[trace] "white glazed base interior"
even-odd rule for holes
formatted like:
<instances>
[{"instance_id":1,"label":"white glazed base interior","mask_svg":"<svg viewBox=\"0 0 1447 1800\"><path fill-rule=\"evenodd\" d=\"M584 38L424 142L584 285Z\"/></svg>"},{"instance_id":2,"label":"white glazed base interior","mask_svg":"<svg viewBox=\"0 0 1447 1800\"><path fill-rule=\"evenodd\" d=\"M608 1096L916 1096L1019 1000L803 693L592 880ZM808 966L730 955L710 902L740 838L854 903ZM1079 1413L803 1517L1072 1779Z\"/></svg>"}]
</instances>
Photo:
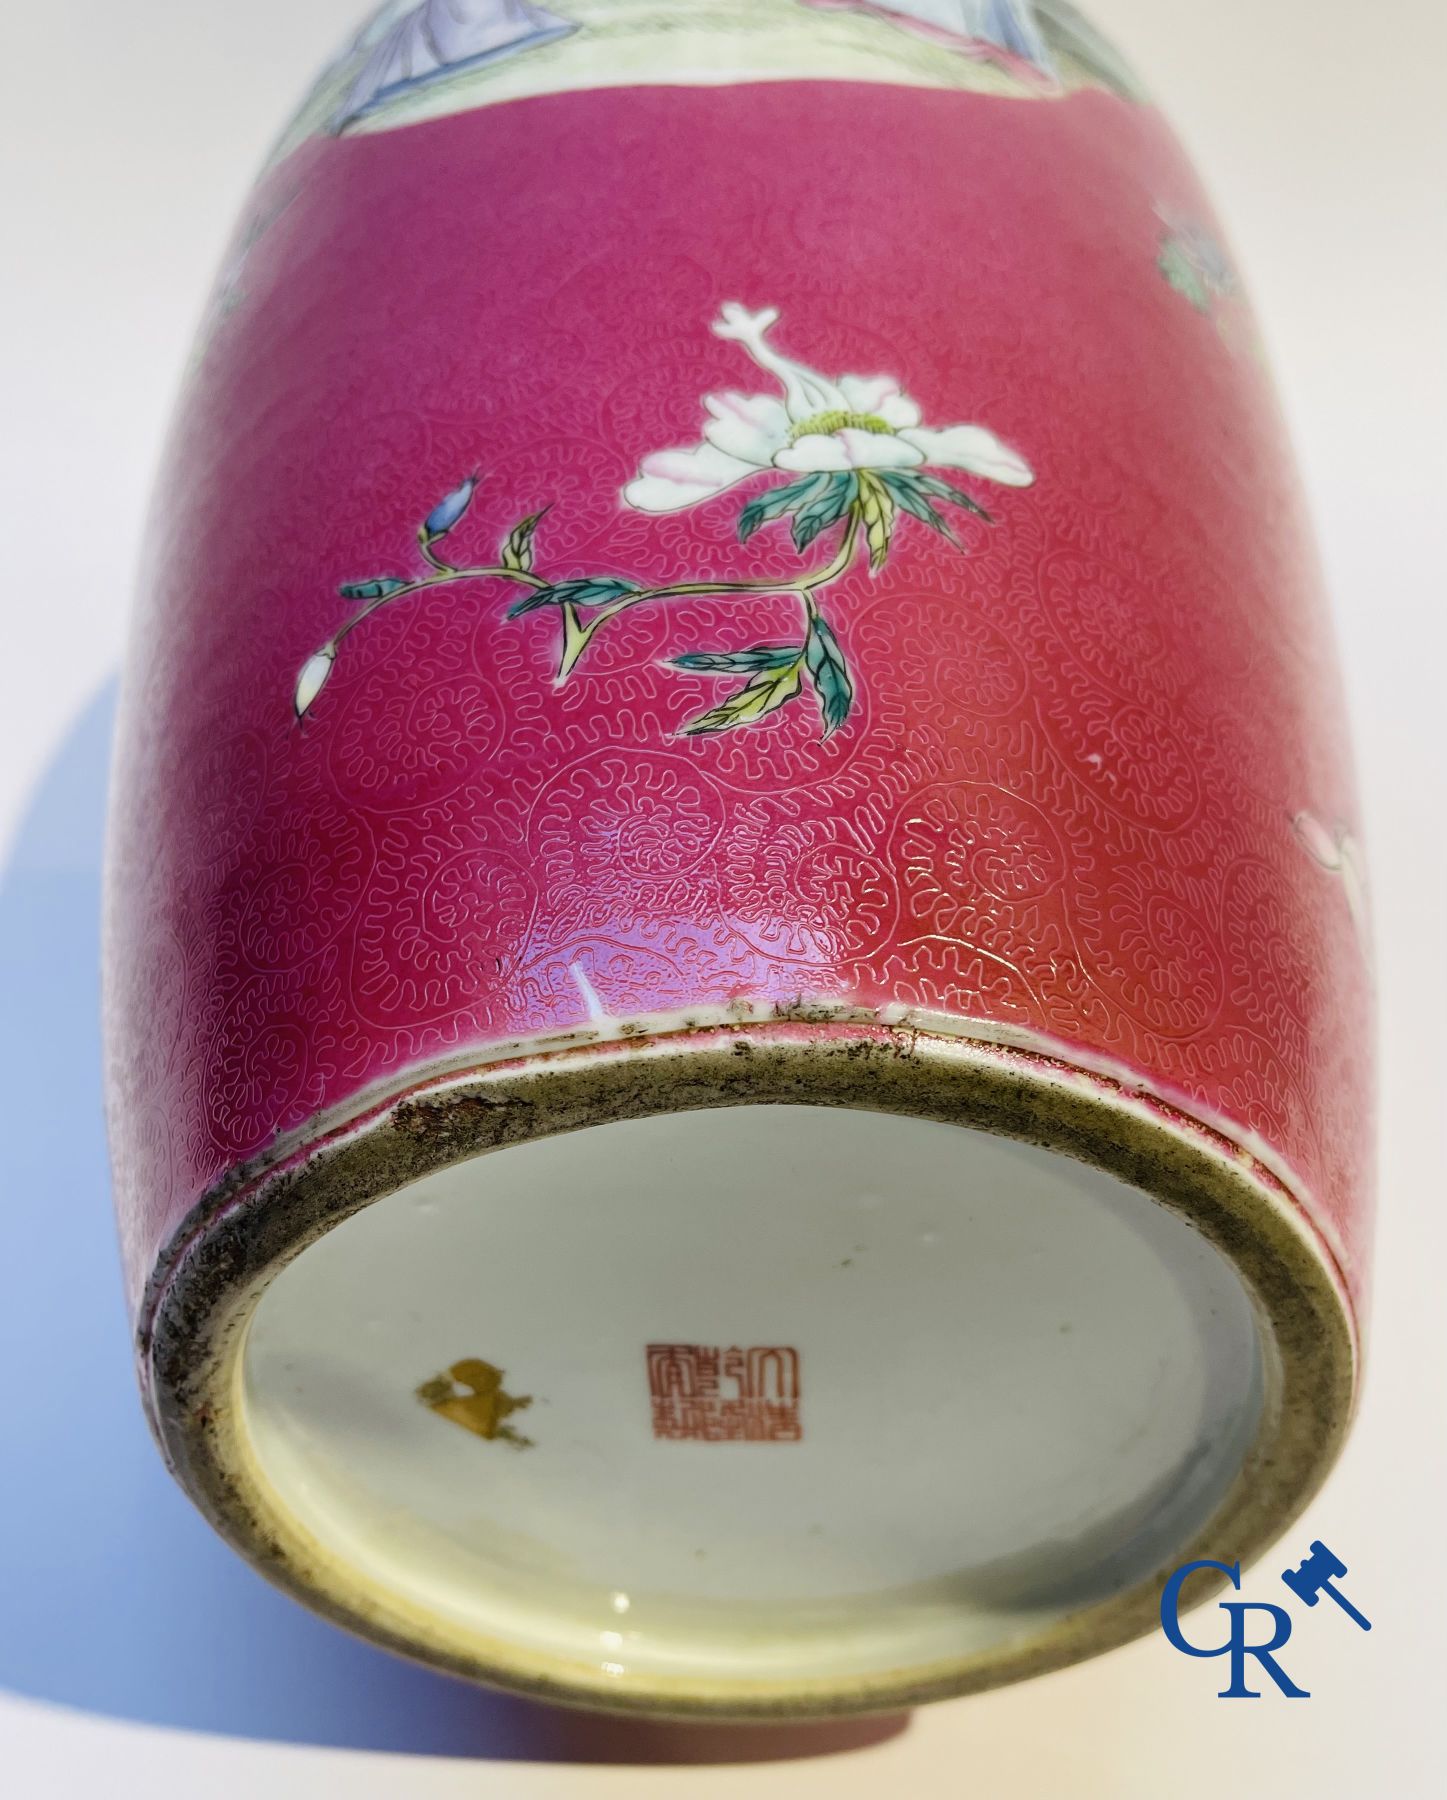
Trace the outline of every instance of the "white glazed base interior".
<instances>
[{"instance_id":1,"label":"white glazed base interior","mask_svg":"<svg viewBox=\"0 0 1447 1800\"><path fill-rule=\"evenodd\" d=\"M252 1319L242 1364L242 1433L273 1501L373 1590L455 1635L505 1644L512 1660L629 1682L861 1682L1022 1641L1151 1574L1206 1521L1239 1470L1262 1411L1262 1361L1252 1307L1236 1272L1189 1225L1117 1179L1049 1151L938 1122L822 1107L750 1105L621 1121L509 1148L448 1168L362 1210L302 1252L267 1288ZM469 1359L500 1372L497 1393L531 1402L508 1413L485 1383L471 1420L528 1441L482 1435L427 1402L467 1394L446 1372ZM713 1437L656 1437L650 1366L663 1426ZM797 1354L797 1410L787 1409L789 1357ZM764 1425L799 1437L749 1440ZM740 1396L751 1370L762 1397Z\"/></svg>"}]
</instances>

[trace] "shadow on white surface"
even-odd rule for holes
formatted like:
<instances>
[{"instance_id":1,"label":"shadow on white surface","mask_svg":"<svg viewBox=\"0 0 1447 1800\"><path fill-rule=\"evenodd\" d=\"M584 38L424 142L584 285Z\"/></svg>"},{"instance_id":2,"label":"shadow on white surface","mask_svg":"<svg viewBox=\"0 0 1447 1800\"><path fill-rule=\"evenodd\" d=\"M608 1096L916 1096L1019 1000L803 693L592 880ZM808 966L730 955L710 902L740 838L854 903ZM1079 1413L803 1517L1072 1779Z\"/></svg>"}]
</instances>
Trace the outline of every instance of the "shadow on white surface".
<instances>
[{"instance_id":1,"label":"shadow on white surface","mask_svg":"<svg viewBox=\"0 0 1447 1800\"><path fill-rule=\"evenodd\" d=\"M0 1326L0 1684L15 1694L152 1725L330 1746L498 1759L630 1763L724 1763L827 1754L876 1744L905 1729L905 1718L793 1727L734 1728L604 1720L472 1688L385 1654L332 1628L272 1588L218 1540L167 1475L147 1433L134 1385L111 1207L101 1100L97 957L101 848L114 693L110 686L84 712L38 786L0 879L0 1080L9 1124L0 1212L0 1265L8 1279Z\"/></svg>"}]
</instances>

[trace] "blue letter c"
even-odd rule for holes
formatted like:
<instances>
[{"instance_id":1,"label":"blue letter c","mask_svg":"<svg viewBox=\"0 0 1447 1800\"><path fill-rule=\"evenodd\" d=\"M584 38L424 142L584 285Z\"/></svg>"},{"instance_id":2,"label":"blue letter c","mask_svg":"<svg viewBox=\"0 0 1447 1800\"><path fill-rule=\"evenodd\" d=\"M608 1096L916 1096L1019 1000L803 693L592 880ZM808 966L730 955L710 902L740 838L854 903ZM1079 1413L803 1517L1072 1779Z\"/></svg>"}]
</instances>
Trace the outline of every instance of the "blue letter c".
<instances>
[{"instance_id":1,"label":"blue letter c","mask_svg":"<svg viewBox=\"0 0 1447 1800\"><path fill-rule=\"evenodd\" d=\"M1185 1564L1174 1572L1163 1589L1160 1607L1161 1625L1166 1638L1176 1649L1191 1656L1207 1658L1226 1654L1231 1647L1231 1639L1217 1648L1200 1648L1186 1639L1181 1629L1179 1617L1180 1594L1185 1580L1190 1574L1202 1569L1213 1569L1229 1577L1232 1587L1240 1591L1240 1563L1229 1565L1209 1559L1204 1559Z\"/></svg>"}]
</instances>

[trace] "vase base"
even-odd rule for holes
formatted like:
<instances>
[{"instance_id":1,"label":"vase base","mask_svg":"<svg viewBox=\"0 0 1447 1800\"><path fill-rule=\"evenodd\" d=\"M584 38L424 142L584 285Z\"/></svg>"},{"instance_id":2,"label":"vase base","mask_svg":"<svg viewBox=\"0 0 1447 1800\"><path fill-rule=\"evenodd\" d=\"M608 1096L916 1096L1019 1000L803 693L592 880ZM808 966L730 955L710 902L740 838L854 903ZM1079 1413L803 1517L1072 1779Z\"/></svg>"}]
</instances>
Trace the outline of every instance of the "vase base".
<instances>
[{"instance_id":1,"label":"vase base","mask_svg":"<svg viewBox=\"0 0 1447 1800\"><path fill-rule=\"evenodd\" d=\"M272 1573L371 1635L460 1672L597 1707L746 1717L879 1710L1052 1667L1144 1630L1165 1572L1189 1555L1236 1562L1281 1526L1335 1429L1311 1444L1312 1386L1340 1381L1327 1336L1305 1319L1324 1295L1263 1291L1262 1246L1127 1178L1046 1125L1027 1143L978 1118L940 1116L940 1079L1002 1096L999 1051L965 1052L908 1091L923 1113L893 1107L883 1064L865 1082L878 1110L833 1096L828 1048L799 1038L766 1049L763 1033L743 1095L720 1089L712 1106L612 1108L490 1147L452 1141L433 1166L291 1242L213 1342L205 1430L163 1405L163 1433L182 1445L212 1511ZM1263 1204L1257 1229L1284 1244L1291 1230ZM1301 1331L1315 1332L1318 1368L1298 1367ZM805 1089L782 1099L772 1057Z\"/></svg>"}]
</instances>

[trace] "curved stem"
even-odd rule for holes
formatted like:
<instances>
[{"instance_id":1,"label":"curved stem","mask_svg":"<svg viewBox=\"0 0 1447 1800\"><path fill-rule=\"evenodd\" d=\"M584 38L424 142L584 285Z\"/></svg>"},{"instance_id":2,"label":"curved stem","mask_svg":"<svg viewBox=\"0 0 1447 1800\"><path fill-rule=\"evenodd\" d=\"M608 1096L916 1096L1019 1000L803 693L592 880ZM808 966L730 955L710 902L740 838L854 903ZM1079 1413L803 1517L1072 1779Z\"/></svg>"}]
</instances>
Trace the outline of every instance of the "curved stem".
<instances>
[{"instance_id":1,"label":"curved stem","mask_svg":"<svg viewBox=\"0 0 1447 1800\"><path fill-rule=\"evenodd\" d=\"M702 581L674 584L642 590L630 596L626 602L629 606L651 599L739 593L807 593L833 580L846 569L854 553L858 528L858 511L852 506L847 516L846 528L838 551L828 564L806 576L779 580L765 578L743 581Z\"/></svg>"},{"instance_id":2,"label":"curved stem","mask_svg":"<svg viewBox=\"0 0 1447 1800\"><path fill-rule=\"evenodd\" d=\"M583 644L605 619L647 600L677 597L737 594L800 594L812 608L811 592L833 580L847 568L856 548L859 520L857 508L851 506L837 554L823 567L805 576L788 579L721 580L670 584L638 591L600 611L586 629ZM397 588L366 603L347 619L330 641L334 648L378 609L433 587L471 579L498 579L542 590L554 583L527 570L490 565L455 568L440 561L432 552L429 544L421 542L422 553L435 572Z\"/></svg>"},{"instance_id":3,"label":"curved stem","mask_svg":"<svg viewBox=\"0 0 1447 1800\"><path fill-rule=\"evenodd\" d=\"M497 566L480 566L457 569L436 562L429 556L438 572L409 583L370 601L356 611L334 635L331 641L335 647L377 609L421 591L465 579L501 579L541 589L552 584L528 571Z\"/></svg>"},{"instance_id":4,"label":"curved stem","mask_svg":"<svg viewBox=\"0 0 1447 1800\"><path fill-rule=\"evenodd\" d=\"M756 580L682 583L637 591L597 609L585 624L574 606L564 605L564 642L553 685L562 686L598 629L610 619L644 601L663 598L743 593L758 594L795 594L804 606L806 640L817 612L813 591L828 584L847 568L856 548L860 514L855 506L850 508L839 548L830 562L807 576L789 581Z\"/></svg>"},{"instance_id":5,"label":"curved stem","mask_svg":"<svg viewBox=\"0 0 1447 1800\"><path fill-rule=\"evenodd\" d=\"M459 573L456 569L441 559L432 549L432 542L424 530L419 530L418 537L419 546L422 557L433 569L450 574Z\"/></svg>"}]
</instances>

